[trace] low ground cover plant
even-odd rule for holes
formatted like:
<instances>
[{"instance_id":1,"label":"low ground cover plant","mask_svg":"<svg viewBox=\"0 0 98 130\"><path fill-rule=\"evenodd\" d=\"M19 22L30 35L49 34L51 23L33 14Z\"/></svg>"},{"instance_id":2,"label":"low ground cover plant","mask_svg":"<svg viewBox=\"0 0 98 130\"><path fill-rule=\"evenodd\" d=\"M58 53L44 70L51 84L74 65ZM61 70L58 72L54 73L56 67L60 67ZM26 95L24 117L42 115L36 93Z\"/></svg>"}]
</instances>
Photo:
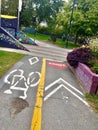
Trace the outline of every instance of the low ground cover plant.
<instances>
[{"instance_id":1,"label":"low ground cover plant","mask_svg":"<svg viewBox=\"0 0 98 130\"><path fill-rule=\"evenodd\" d=\"M67 60L70 65L75 68L79 67L78 66L79 61L80 62L85 64L88 65L89 64L89 60L92 59L93 55L92 56L91 49L89 48L85 48L87 47L83 48L82 47L80 48L74 49L72 52L68 53Z\"/></svg>"},{"instance_id":2,"label":"low ground cover plant","mask_svg":"<svg viewBox=\"0 0 98 130\"><path fill-rule=\"evenodd\" d=\"M68 63L74 68L77 68L78 66L79 61L81 63L82 63L86 64L94 73L98 74L98 53L97 55L98 51L98 49L97 51L98 47L96 50L94 45L89 45L91 46L83 46L79 48L73 50L72 52L68 53L67 58Z\"/></svg>"},{"instance_id":3,"label":"low ground cover plant","mask_svg":"<svg viewBox=\"0 0 98 130\"><path fill-rule=\"evenodd\" d=\"M87 93L86 95L85 93L85 97L88 102L93 109L97 114L98 116L98 95L92 95Z\"/></svg>"}]
</instances>

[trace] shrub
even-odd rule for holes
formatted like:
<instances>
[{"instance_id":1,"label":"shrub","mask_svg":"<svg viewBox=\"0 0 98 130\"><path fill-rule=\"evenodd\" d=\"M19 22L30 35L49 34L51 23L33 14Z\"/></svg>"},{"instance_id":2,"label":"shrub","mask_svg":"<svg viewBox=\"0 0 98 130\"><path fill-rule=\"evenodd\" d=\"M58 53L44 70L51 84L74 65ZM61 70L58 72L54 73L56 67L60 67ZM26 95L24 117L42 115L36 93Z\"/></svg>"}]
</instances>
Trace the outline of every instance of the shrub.
<instances>
[{"instance_id":1,"label":"shrub","mask_svg":"<svg viewBox=\"0 0 98 130\"><path fill-rule=\"evenodd\" d=\"M56 41L57 38L55 34L51 34L51 39L53 42L57 42Z\"/></svg>"},{"instance_id":2,"label":"shrub","mask_svg":"<svg viewBox=\"0 0 98 130\"><path fill-rule=\"evenodd\" d=\"M71 52L69 52L67 56L67 60L70 65L75 68L77 67L79 62L83 63L87 65L89 64L89 60L92 59L92 55L91 50L92 49L88 48L84 47L86 48L80 48L76 49Z\"/></svg>"},{"instance_id":3,"label":"shrub","mask_svg":"<svg viewBox=\"0 0 98 130\"><path fill-rule=\"evenodd\" d=\"M95 63L93 67L93 68L97 75L98 73L98 63Z\"/></svg>"},{"instance_id":4,"label":"shrub","mask_svg":"<svg viewBox=\"0 0 98 130\"><path fill-rule=\"evenodd\" d=\"M92 39L89 46L91 49L93 54L97 59L98 57L98 38L94 39Z\"/></svg>"}]
</instances>

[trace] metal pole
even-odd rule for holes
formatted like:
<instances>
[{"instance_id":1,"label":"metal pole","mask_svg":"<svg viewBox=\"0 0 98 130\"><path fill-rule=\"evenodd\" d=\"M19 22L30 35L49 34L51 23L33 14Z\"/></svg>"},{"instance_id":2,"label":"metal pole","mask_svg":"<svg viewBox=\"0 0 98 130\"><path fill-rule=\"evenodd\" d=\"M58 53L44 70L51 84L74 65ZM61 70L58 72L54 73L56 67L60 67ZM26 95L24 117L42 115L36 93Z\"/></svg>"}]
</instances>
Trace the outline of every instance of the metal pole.
<instances>
[{"instance_id":1,"label":"metal pole","mask_svg":"<svg viewBox=\"0 0 98 130\"><path fill-rule=\"evenodd\" d=\"M19 24L20 14L22 7L22 0L19 0L18 3L18 22L17 31L19 28Z\"/></svg>"},{"instance_id":2,"label":"metal pole","mask_svg":"<svg viewBox=\"0 0 98 130\"><path fill-rule=\"evenodd\" d=\"M0 1L0 27L1 25L1 0Z\"/></svg>"},{"instance_id":3,"label":"metal pole","mask_svg":"<svg viewBox=\"0 0 98 130\"><path fill-rule=\"evenodd\" d=\"M67 38L66 41L66 48L68 48L68 43L70 34L72 22L74 9L75 1L75 0L73 2L72 8L72 12L71 13L69 25Z\"/></svg>"},{"instance_id":4,"label":"metal pole","mask_svg":"<svg viewBox=\"0 0 98 130\"><path fill-rule=\"evenodd\" d=\"M17 26L17 30L19 30L19 16L20 18L19 14L20 16L19 7L19 0L18 3L18 21Z\"/></svg>"}]
</instances>

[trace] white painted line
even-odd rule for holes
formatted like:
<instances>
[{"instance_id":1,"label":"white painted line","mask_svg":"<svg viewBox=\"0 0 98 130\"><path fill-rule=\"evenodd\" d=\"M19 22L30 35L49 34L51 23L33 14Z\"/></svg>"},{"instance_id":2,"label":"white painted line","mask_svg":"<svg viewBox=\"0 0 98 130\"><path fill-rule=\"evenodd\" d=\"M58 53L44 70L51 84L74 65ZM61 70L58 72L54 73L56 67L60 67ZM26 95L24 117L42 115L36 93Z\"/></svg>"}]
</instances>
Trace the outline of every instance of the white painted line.
<instances>
[{"instance_id":1,"label":"white painted line","mask_svg":"<svg viewBox=\"0 0 98 130\"><path fill-rule=\"evenodd\" d=\"M17 69L16 69L12 71L4 78L4 82L8 84L10 84L10 81L8 81L8 77L13 73L17 71Z\"/></svg>"},{"instance_id":2,"label":"white painted line","mask_svg":"<svg viewBox=\"0 0 98 130\"><path fill-rule=\"evenodd\" d=\"M59 85L59 86L47 95L44 99L44 101L45 101L55 93L63 86L61 85Z\"/></svg>"},{"instance_id":3,"label":"white painted line","mask_svg":"<svg viewBox=\"0 0 98 130\"><path fill-rule=\"evenodd\" d=\"M47 58L46 59L46 60L56 62L62 62L64 61L55 60Z\"/></svg>"},{"instance_id":4,"label":"white painted line","mask_svg":"<svg viewBox=\"0 0 98 130\"><path fill-rule=\"evenodd\" d=\"M84 94L73 86L63 79L61 77L60 80L64 82L66 84L71 88L73 89L81 95L84 96Z\"/></svg>"},{"instance_id":5,"label":"white painted line","mask_svg":"<svg viewBox=\"0 0 98 130\"><path fill-rule=\"evenodd\" d=\"M27 84L31 86L29 87L34 87L38 85L40 81L40 72L31 72L28 77L27 80ZM35 84L34 82L32 85L32 82L37 78L35 77L31 79L33 80L30 81L31 78L29 78L35 74L39 75L38 76L38 79Z\"/></svg>"},{"instance_id":6,"label":"white painted line","mask_svg":"<svg viewBox=\"0 0 98 130\"><path fill-rule=\"evenodd\" d=\"M4 93L8 94L12 94L12 92L9 88L8 90L4 91Z\"/></svg>"},{"instance_id":7,"label":"white painted line","mask_svg":"<svg viewBox=\"0 0 98 130\"><path fill-rule=\"evenodd\" d=\"M68 88L66 87L62 84L62 88L63 87L76 97L87 106L89 107L89 104L84 100L72 91Z\"/></svg>"},{"instance_id":8,"label":"white painted line","mask_svg":"<svg viewBox=\"0 0 98 130\"><path fill-rule=\"evenodd\" d=\"M10 84L10 88L4 91L4 93L8 94L12 94L12 91L10 90L16 90L25 92L24 93L24 95L22 96L19 97L25 99L27 98L27 92L29 88L29 86L32 87L34 87L38 85L40 81L40 73L38 72L32 72L28 75L27 79L24 75L24 71L20 69L16 69L12 71L5 77L4 82L8 84ZM24 83L24 87L23 87L18 84L22 81ZM34 81L34 79L35 81L35 83L33 83ZM9 81L10 78L11 81ZM37 73L37 77L36 76ZM35 80L36 79L37 78L37 80Z\"/></svg>"},{"instance_id":9,"label":"white painted line","mask_svg":"<svg viewBox=\"0 0 98 130\"><path fill-rule=\"evenodd\" d=\"M45 86L45 91L46 91L52 87L54 85L59 82L59 78L58 80L56 80L52 83L46 87Z\"/></svg>"},{"instance_id":10,"label":"white painted line","mask_svg":"<svg viewBox=\"0 0 98 130\"><path fill-rule=\"evenodd\" d=\"M40 60L36 57L31 58L29 59L30 65L34 65L35 64Z\"/></svg>"},{"instance_id":11,"label":"white painted line","mask_svg":"<svg viewBox=\"0 0 98 130\"><path fill-rule=\"evenodd\" d=\"M29 87L28 86L25 81L25 84L26 88L24 90L24 96L19 96L20 98L25 99L27 98L27 92Z\"/></svg>"},{"instance_id":12,"label":"white painted line","mask_svg":"<svg viewBox=\"0 0 98 130\"><path fill-rule=\"evenodd\" d=\"M51 88L51 87L57 83L63 83L64 85L64 83L68 85L69 87L73 89L81 95L84 96L83 93L70 84L68 82L61 78L60 78L56 80L52 83L46 87L45 86L45 91L46 91Z\"/></svg>"},{"instance_id":13,"label":"white painted line","mask_svg":"<svg viewBox=\"0 0 98 130\"><path fill-rule=\"evenodd\" d=\"M89 104L75 93L64 85L62 84L60 85L47 95L44 99L45 102L48 98L49 98L61 88L63 87L64 88L77 98L83 103L87 106L89 107Z\"/></svg>"}]
</instances>

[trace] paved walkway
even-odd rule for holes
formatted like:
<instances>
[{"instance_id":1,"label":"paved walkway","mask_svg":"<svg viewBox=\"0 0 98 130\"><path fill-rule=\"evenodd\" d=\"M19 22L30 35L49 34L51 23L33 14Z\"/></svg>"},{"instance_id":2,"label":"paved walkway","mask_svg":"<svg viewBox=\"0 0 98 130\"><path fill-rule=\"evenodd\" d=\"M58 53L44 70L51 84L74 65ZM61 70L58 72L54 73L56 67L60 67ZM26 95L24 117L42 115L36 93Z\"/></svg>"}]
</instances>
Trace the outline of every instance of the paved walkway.
<instances>
[{"instance_id":1,"label":"paved walkway","mask_svg":"<svg viewBox=\"0 0 98 130\"><path fill-rule=\"evenodd\" d=\"M30 56L25 56L22 60L15 64L12 69L9 70L2 80L0 78L0 97L1 101L0 106L0 130L30 130L31 121L33 114L33 108L37 108L33 105L37 105L35 103L37 95L41 94L41 91L36 95L38 83L42 86L43 81L39 79L41 73L43 79L44 76L45 78L45 83L44 88L45 86L44 101L43 107L42 124L42 130L93 130L97 130L98 128L98 118L94 112L88 107L88 103L84 100L84 95L81 88L77 82L75 77L68 67L64 63L59 61L55 61L55 59L50 59L46 58L46 74L42 75L43 69L42 68L42 73L41 71L43 59L43 57L32 56L33 52L30 52L19 50L3 48L0 48L0 50L6 50L11 52L15 52L20 53L27 54ZM47 52L49 48L50 50L55 49L55 51L61 49L61 48L53 46L53 47L46 45L46 43L40 43L39 44L43 44L43 48L48 48L46 52ZM67 49L62 49L65 53L65 51L69 52L70 50L67 51ZM40 115L41 118L41 114L37 115L37 119ZM42 49L42 46L40 46L40 49ZM22 97L24 99L22 99L18 97ZM40 97L42 98L42 94ZM40 83L38 82L41 81ZM35 124L36 126L36 121Z\"/></svg>"}]
</instances>

